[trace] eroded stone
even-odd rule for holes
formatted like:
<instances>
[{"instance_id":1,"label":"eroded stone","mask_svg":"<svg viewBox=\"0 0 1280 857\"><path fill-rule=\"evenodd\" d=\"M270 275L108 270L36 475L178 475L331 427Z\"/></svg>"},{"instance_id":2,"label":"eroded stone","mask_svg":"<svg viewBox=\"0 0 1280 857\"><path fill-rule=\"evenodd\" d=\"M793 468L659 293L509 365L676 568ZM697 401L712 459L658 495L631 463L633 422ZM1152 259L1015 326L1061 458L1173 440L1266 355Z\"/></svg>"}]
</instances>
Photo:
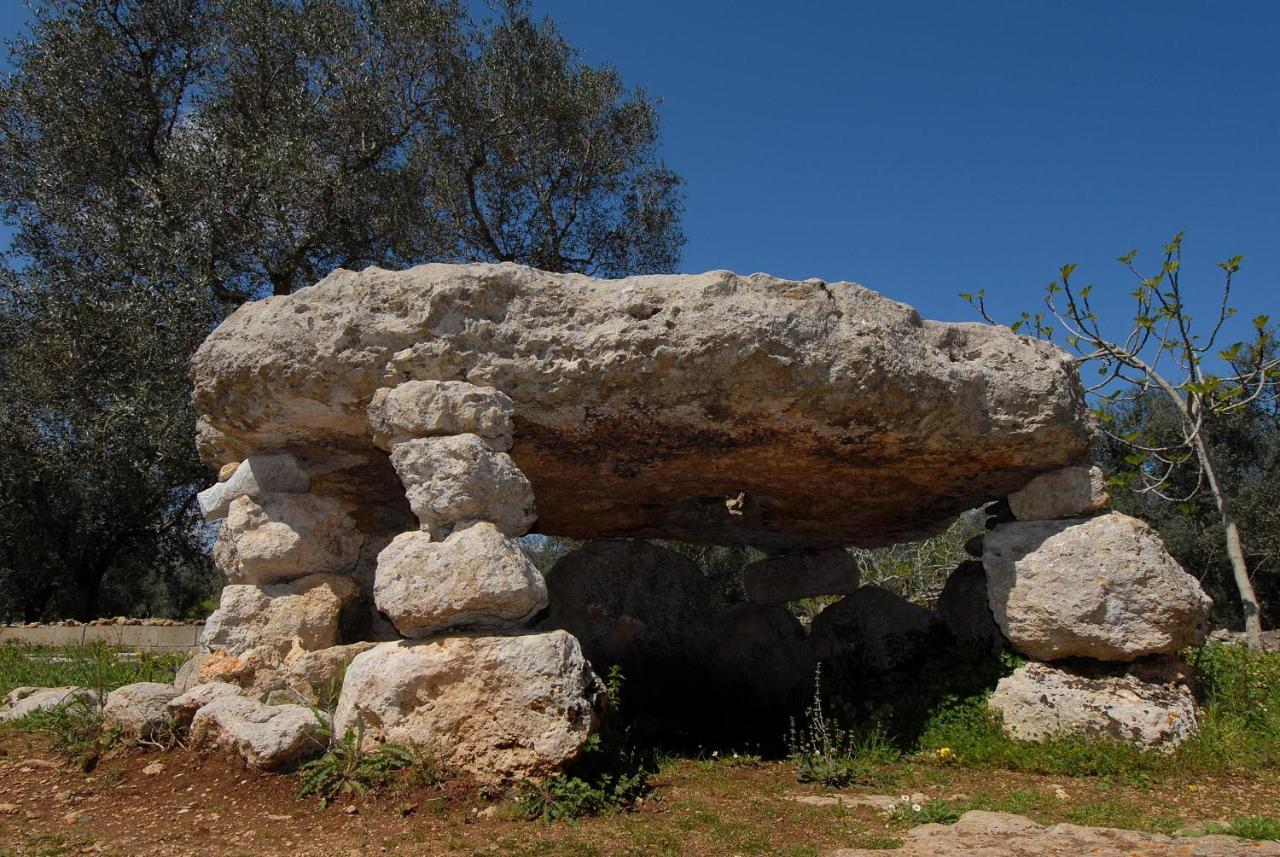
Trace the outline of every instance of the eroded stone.
<instances>
[{"instance_id":1,"label":"eroded stone","mask_svg":"<svg viewBox=\"0 0 1280 857\"><path fill-rule=\"evenodd\" d=\"M339 642L342 612L357 597L357 586L351 578L335 575L312 575L285 584L257 585L234 585L223 588L218 609L209 617L199 639L202 648L236 657L256 648L270 649L282 657L296 648L308 651L330 647ZM200 666L200 678L206 680L210 678L210 665L206 662Z\"/></svg>"},{"instance_id":2,"label":"eroded stone","mask_svg":"<svg viewBox=\"0 0 1280 857\"><path fill-rule=\"evenodd\" d=\"M343 505L331 498L312 494L283 494L252 497L242 496L231 502L227 516L215 540L213 554L215 562L232 583L266 584L283 582L318 573L347 574L354 572L364 538Z\"/></svg>"},{"instance_id":3,"label":"eroded stone","mask_svg":"<svg viewBox=\"0 0 1280 857\"><path fill-rule=\"evenodd\" d=\"M1200 643L1207 633L1211 599L1168 553L1157 533L1142 521L1116 512L1086 519L1003 523L986 535L983 559L992 614L1016 650L1040 661L1082 656L1099 660L1128 661L1149 654L1170 653Z\"/></svg>"},{"instance_id":4,"label":"eroded stone","mask_svg":"<svg viewBox=\"0 0 1280 857\"><path fill-rule=\"evenodd\" d=\"M399 443L416 438L465 434L476 434L495 450L505 452L511 448L513 403L506 395L490 387L480 387L460 381L410 381L391 388L383 388L376 391L370 403L368 412L375 443L387 452Z\"/></svg>"},{"instance_id":5,"label":"eroded stone","mask_svg":"<svg viewBox=\"0 0 1280 857\"><path fill-rule=\"evenodd\" d=\"M578 755L599 720L602 690L574 637L560 631L504 637L449 637L420 642L385 643L357 656L348 667L335 717L334 731L342 735L363 722L365 740L371 744L384 741L427 748L445 765L488 781L550 776Z\"/></svg>"},{"instance_id":6,"label":"eroded stone","mask_svg":"<svg viewBox=\"0 0 1280 857\"><path fill-rule=\"evenodd\" d=\"M444 541L434 541L427 532L402 533L379 555L374 591L375 604L406 637L421 637L449 628L464 627L485 628L518 627L547 606L547 589L542 575L519 547L492 523L480 522L452 532Z\"/></svg>"}]
</instances>

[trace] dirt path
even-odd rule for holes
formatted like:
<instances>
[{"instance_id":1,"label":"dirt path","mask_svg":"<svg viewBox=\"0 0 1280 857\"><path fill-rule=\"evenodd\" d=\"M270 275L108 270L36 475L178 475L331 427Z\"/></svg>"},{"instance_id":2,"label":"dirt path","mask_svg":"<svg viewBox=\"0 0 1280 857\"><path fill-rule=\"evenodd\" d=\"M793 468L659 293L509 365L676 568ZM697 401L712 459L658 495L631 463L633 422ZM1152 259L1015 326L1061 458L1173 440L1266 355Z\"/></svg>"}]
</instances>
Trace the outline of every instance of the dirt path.
<instances>
[{"instance_id":1,"label":"dirt path","mask_svg":"<svg viewBox=\"0 0 1280 857\"><path fill-rule=\"evenodd\" d=\"M321 808L315 800L294 797L295 777L253 773L223 757L200 758L182 750L161 754L133 750L109 756L87 775L59 763L42 737L13 732L0 738L0 855L110 854L115 855L364 855L368 854L461 855L820 855L842 848L891 848L907 837L907 827L874 807L820 798L836 794L796 784L790 764L685 759L667 765L655 779L655 791L636 812L583 820L578 825L531 822L513 818L509 801L494 801L466 782L391 792ZM886 782L873 791L898 790L934 799L1023 813L1039 820L1163 828L1185 821L1226 818L1247 813L1280 816L1280 788L1254 781L1149 784L1095 779L1067 780L1010 773L903 764L886 771ZM874 790L864 789L842 793L849 798Z\"/></svg>"}]
</instances>

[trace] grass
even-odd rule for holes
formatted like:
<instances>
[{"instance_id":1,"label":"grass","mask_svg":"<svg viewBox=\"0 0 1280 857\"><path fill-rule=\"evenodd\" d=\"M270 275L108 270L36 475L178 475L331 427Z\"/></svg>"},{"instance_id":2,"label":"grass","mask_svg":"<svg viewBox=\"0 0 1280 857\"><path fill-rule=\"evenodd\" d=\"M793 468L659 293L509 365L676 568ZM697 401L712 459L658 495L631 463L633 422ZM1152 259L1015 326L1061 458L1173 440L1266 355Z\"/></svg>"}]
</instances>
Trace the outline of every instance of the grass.
<instances>
[{"instance_id":1,"label":"grass","mask_svg":"<svg viewBox=\"0 0 1280 857\"><path fill-rule=\"evenodd\" d=\"M19 687L29 686L40 687L77 686L89 687L104 694L122 685L144 681L171 682L186 657L184 653L135 653L112 648L101 643L72 648L52 648L20 643L0 643L0 697Z\"/></svg>"},{"instance_id":2,"label":"grass","mask_svg":"<svg viewBox=\"0 0 1280 857\"><path fill-rule=\"evenodd\" d=\"M396 778L398 773L418 762L424 767L430 767L409 748L394 744L384 744L371 751L365 751L363 723L358 721L358 729L346 731L339 739L326 727L322 733L329 741L328 749L320 756L303 764L298 772L301 781L297 790L298 797L314 796L319 798L323 806L340 797L355 797L386 786Z\"/></svg>"},{"instance_id":3,"label":"grass","mask_svg":"<svg viewBox=\"0 0 1280 857\"><path fill-rule=\"evenodd\" d=\"M1257 815L1249 815L1233 818L1228 826L1210 822L1205 828L1205 834L1224 834L1252 840L1280 840L1280 818Z\"/></svg>"}]
</instances>

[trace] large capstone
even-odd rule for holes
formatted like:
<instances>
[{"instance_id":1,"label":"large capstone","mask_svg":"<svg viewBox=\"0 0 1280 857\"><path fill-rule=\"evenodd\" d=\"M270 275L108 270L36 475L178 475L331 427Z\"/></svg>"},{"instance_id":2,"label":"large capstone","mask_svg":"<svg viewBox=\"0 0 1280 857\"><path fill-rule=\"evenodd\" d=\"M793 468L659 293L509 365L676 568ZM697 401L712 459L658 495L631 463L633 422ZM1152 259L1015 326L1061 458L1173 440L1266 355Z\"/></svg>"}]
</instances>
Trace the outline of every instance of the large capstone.
<instances>
[{"instance_id":1,"label":"large capstone","mask_svg":"<svg viewBox=\"0 0 1280 857\"><path fill-rule=\"evenodd\" d=\"M311 490L357 496L364 507L404 508L403 490L378 442L463 430L505 435L505 401L437 398L438 390L394 391L406 382L461 381L509 396L514 437L510 455L538 498L536 531L574 537L650 536L787 549L886 544L933 534L959 512L1018 490L1036 475L1081 462L1088 449L1088 426L1079 379L1065 351L997 326L926 322L911 308L853 283L794 281L722 271L605 281L506 264L432 265L401 271L337 271L312 288L243 305L200 347L193 362L200 453L215 468L267 451L282 451L329 468L322 478L312 473ZM351 557L345 544L334 544L304 561L287 531L255 533L277 521L296 531L310 520L254 499L237 527L235 567L246 581L267 582L311 571L334 571ZM413 499L431 528L442 514L505 522L462 507L500 506L511 494L468 495L454 485L457 508L437 509ZM431 475L403 460L410 483Z\"/></svg>"}]
</instances>

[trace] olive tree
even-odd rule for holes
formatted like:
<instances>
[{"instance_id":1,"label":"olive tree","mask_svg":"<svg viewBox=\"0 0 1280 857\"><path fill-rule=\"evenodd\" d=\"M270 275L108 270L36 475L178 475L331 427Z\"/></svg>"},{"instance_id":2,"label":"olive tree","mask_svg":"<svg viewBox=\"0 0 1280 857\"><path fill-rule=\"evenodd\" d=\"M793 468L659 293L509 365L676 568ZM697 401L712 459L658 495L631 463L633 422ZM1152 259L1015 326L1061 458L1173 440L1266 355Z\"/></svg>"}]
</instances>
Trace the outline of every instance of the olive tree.
<instances>
[{"instance_id":1,"label":"olive tree","mask_svg":"<svg viewBox=\"0 0 1280 857\"><path fill-rule=\"evenodd\" d=\"M615 69L587 65L551 23L534 21L525 2L505 2L478 21L456 0L39 0L29 30L10 45L11 72L0 86L0 216L15 232L0 269L0 403L0 490L7 516L0 552L0 604L28 616L97 613L102 592L120 594L119 609L130 607L128 581L145 577L123 557L155 557L152 568L181 568L216 583L202 551L207 536L192 513L191 498L206 477L195 458L186 369L191 352L223 315L242 302L307 286L337 267L404 266L429 261L515 261L554 270L608 275L672 270L683 243L681 181L658 157L659 120L655 100L625 85Z\"/></svg>"}]
</instances>

